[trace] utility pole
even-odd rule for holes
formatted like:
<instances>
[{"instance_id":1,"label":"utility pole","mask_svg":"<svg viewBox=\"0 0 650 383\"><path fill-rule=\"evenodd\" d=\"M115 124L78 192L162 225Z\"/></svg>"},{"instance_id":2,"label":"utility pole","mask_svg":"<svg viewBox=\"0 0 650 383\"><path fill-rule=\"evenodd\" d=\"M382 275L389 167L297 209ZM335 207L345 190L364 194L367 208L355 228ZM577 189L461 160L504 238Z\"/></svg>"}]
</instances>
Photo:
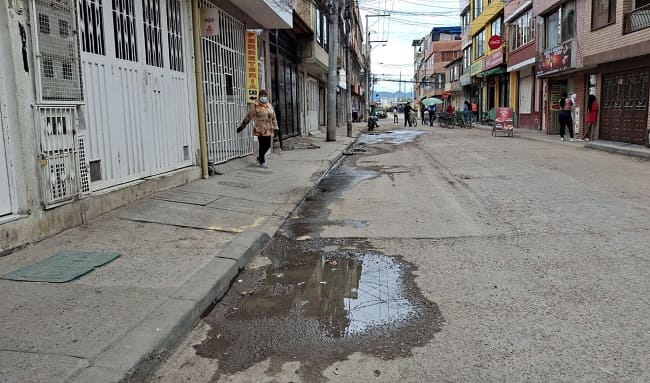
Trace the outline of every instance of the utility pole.
<instances>
[{"instance_id":1,"label":"utility pole","mask_svg":"<svg viewBox=\"0 0 650 383\"><path fill-rule=\"evenodd\" d=\"M336 141L337 119L337 94L338 76L337 69L338 47L339 34L338 21L339 23L338 1L336 0L330 2L330 8L328 14L329 39L328 56L328 91L327 118L326 141Z\"/></svg>"},{"instance_id":2,"label":"utility pole","mask_svg":"<svg viewBox=\"0 0 650 383\"><path fill-rule=\"evenodd\" d=\"M391 14L376 14L374 15L366 15L366 37L367 35L366 44L366 56L367 68L366 72L367 82L367 99L369 103L373 100L374 86L374 80L371 75L371 42L378 42L383 43L388 41L386 40L380 40L370 41L369 17L387 17ZM371 85L371 78L373 82ZM369 109L365 112L369 112Z\"/></svg>"},{"instance_id":3,"label":"utility pole","mask_svg":"<svg viewBox=\"0 0 650 383\"><path fill-rule=\"evenodd\" d=\"M354 11L351 6L352 4L351 0L346 0L346 8L344 12L344 17L346 21L345 59L346 75L346 113L347 119L346 123L347 137L352 137L352 98L351 81L350 58L350 52L352 48L351 40L351 36L354 32L355 20L355 16Z\"/></svg>"}]
</instances>

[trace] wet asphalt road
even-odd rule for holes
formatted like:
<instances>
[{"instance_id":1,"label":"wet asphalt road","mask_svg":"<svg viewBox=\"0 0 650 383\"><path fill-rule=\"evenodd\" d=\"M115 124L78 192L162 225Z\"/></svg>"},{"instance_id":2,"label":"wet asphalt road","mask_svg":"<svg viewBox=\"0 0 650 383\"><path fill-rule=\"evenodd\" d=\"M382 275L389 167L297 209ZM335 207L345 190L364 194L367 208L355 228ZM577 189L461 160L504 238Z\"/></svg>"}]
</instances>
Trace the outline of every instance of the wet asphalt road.
<instances>
[{"instance_id":1,"label":"wet asphalt road","mask_svg":"<svg viewBox=\"0 0 650 383\"><path fill-rule=\"evenodd\" d=\"M590 150L515 138L491 138L488 131L435 128L360 137L358 155L348 157L322 181L225 297L168 360L148 380L152 382L315 382L324 381L353 382L650 382L650 162Z\"/></svg>"}]
</instances>

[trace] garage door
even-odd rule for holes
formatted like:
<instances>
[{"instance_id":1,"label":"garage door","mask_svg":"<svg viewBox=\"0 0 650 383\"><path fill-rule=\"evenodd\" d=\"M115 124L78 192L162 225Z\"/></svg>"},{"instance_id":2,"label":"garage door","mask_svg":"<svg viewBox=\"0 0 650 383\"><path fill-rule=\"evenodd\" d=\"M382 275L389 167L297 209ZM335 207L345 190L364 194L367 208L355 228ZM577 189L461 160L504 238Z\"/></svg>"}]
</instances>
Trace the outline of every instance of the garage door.
<instances>
[{"instance_id":1,"label":"garage door","mask_svg":"<svg viewBox=\"0 0 650 383\"><path fill-rule=\"evenodd\" d=\"M613 73L603 75L603 88L601 100L600 132L599 139L635 144L645 145L647 141L648 93L648 87L650 76L650 68L641 70Z\"/></svg>"},{"instance_id":2,"label":"garage door","mask_svg":"<svg viewBox=\"0 0 650 383\"><path fill-rule=\"evenodd\" d=\"M78 0L81 56L85 105L80 135L85 137L86 160L90 169L91 190L96 190L168 171L192 164L192 136L191 63L187 50L191 49L190 2L175 0Z\"/></svg>"}]
</instances>

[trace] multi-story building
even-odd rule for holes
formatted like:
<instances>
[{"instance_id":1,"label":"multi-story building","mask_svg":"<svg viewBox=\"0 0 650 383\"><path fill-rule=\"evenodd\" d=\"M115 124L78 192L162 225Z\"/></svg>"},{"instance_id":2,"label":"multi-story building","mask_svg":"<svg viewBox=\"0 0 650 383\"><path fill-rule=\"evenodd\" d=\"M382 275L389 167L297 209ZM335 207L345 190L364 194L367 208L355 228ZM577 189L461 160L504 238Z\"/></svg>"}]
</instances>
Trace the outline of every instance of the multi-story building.
<instances>
[{"instance_id":1,"label":"multi-story building","mask_svg":"<svg viewBox=\"0 0 650 383\"><path fill-rule=\"evenodd\" d=\"M460 82L462 89L462 103L466 100L471 103L477 104L478 99L472 101L472 95L479 92L478 91L474 92L472 85L472 78L470 73L472 60L472 46L471 25L471 9L469 0L465 0L464 3L463 9L460 15L461 21L461 50L462 62L460 68Z\"/></svg>"},{"instance_id":2,"label":"multi-story building","mask_svg":"<svg viewBox=\"0 0 650 383\"><path fill-rule=\"evenodd\" d=\"M587 31L584 39L580 43L585 67L590 68L584 79L587 88L583 92L597 95L600 103L600 114L599 129L595 132L600 139L646 145L650 145L650 123L648 116L650 69L650 0L586 0L584 16L579 18Z\"/></svg>"},{"instance_id":3,"label":"multi-story building","mask_svg":"<svg viewBox=\"0 0 650 383\"><path fill-rule=\"evenodd\" d=\"M455 110L462 110L463 103L465 99L462 94L462 89L460 81L460 75L462 67L463 59L464 58L460 57L449 62L445 67L446 72L445 77L446 79L444 96L446 104L451 104Z\"/></svg>"},{"instance_id":4,"label":"multi-story building","mask_svg":"<svg viewBox=\"0 0 650 383\"><path fill-rule=\"evenodd\" d=\"M445 94L445 65L461 56L461 26L455 26L453 27L439 27L433 28L431 32L421 39L419 50L417 54L415 78L418 83L416 86L416 99L420 99L433 96L443 98Z\"/></svg>"},{"instance_id":5,"label":"multi-story building","mask_svg":"<svg viewBox=\"0 0 650 383\"><path fill-rule=\"evenodd\" d=\"M470 32L472 39L472 61L470 69L473 91L472 100L478 100L478 111L482 113L499 106L509 106L509 76L505 65L503 41L504 32L503 21L504 2L489 0L472 0L470 7L471 21Z\"/></svg>"},{"instance_id":6,"label":"multi-story building","mask_svg":"<svg viewBox=\"0 0 650 383\"><path fill-rule=\"evenodd\" d=\"M513 0L505 4L504 14L507 40L505 45L507 52L507 69L510 75L510 105L516 113L518 128L537 129L541 127L540 120L540 82L537 78L535 70L536 54L535 18L533 17L532 0Z\"/></svg>"},{"instance_id":7,"label":"multi-story building","mask_svg":"<svg viewBox=\"0 0 650 383\"><path fill-rule=\"evenodd\" d=\"M586 74L583 70L584 40L584 25L581 21L585 19L585 2L573 0L566 1L550 0L535 0L532 9L535 18L537 59L536 60L536 76L542 80L541 92L541 117L542 129L548 134L557 134L559 130L559 119L558 115L560 108L559 101L563 92L569 95L576 94L576 101L574 111L574 131L578 132L579 128L584 121L581 116L584 109L586 92L585 79Z\"/></svg>"}]
</instances>

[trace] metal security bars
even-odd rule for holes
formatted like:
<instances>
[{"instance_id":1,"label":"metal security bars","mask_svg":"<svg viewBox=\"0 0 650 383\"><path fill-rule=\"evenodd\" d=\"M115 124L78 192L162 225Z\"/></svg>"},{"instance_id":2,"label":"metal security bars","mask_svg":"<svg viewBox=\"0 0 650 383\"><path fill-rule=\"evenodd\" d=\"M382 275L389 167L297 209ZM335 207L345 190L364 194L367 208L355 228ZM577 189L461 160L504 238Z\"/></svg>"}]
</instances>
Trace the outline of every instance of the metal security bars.
<instances>
[{"instance_id":1,"label":"metal security bars","mask_svg":"<svg viewBox=\"0 0 650 383\"><path fill-rule=\"evenodd\" d=\"M85 52L102 55L105 55L104 27L103 20L103 7L102 0L80 0L78 4L79 10L81 45L81 49Z\"/></svg>"},{"instance_id":2,"label":"metal security bars","mask_svg":"<svg viewBox=\"0 0 650 383\"><path fill-rule=\"evenodd\" d=\"M253 141L249 130L240 134L236 133L236 129L244 117L247 111L245 73L245 47L244 43L245 33L244 24L223 11L219 9L219 33L215 36L205 36L201 37L203 62L203 89L205 102L208 143L208 158L216 163L220 163L252 153ZM202 8L218 8L207 1L200 4Z\"/></svg>"},{"instance_id":3,"label":"metal security bars","mask_svg":"<svg viewBox=\"0 0 650 383\"><path fill-rule=\"evenodd\" d=\"M37 129L39 129L41 168L41 180L44 204L46 208L54 207L74 199L79 194L78 155L75 137L78 125L77 107L53 106L38 106L36 110Z\"/></svg>"},{"instance_id":4,"label":"metal security bars","mask_svg":"<svg viewBox=\"0 0 650 383\"><path fill-rule=\"evenodd\" d=\"M623 33L626 34L630 33L650 27L650 4L635 9L628 13L624 14Z\"/></svg>"},{"instance_id":5,"label":"metal security bars","mask_svg":"<svg viewBox=\"0 0 650 383\"><path fill-rule=\"evenodd\" d=\"M79 54L76 30L75 0L35 0L32 12L32 19L35 25L34 30L35 59L38 71L37 82L38 102L62 101L71 102L80 102L83 98L80 70Z\"/></svg>"},{"instance_id":6,"label":"metal security bars","mask_svg":"<svg viewBox=\"0 0 650 383\"><path fill-rule=\"evenodd\" d=\"M113 0L112 5L114 37L116 56L118 58L131 61L138 61L135 16L135 11L134 0Z\"/></svg>"},{"instance_id":7,"label":"metal security bars","mask_svg":"<svg viewBox=\"0 0 650 383\"><path fill-rule=\"evenodd\" d=\"M183 52L183 43L181 15L180 2L179 0L167 0L167 20L169 55L170 69L180 72L184 71L183 59L184 61Z\"/></svg>"},{"instance_id":8,"label":"metal security bars","mask_svg":"<svg viewBox=\"0 0 650 383\"><path fill-rule=\"evenodd\" d=\"M143 15L144 35L145 52L147 65L159 67L163 67L162 31L161 22L160 0L142 0Z\"/></svg>"}]
</instances>

